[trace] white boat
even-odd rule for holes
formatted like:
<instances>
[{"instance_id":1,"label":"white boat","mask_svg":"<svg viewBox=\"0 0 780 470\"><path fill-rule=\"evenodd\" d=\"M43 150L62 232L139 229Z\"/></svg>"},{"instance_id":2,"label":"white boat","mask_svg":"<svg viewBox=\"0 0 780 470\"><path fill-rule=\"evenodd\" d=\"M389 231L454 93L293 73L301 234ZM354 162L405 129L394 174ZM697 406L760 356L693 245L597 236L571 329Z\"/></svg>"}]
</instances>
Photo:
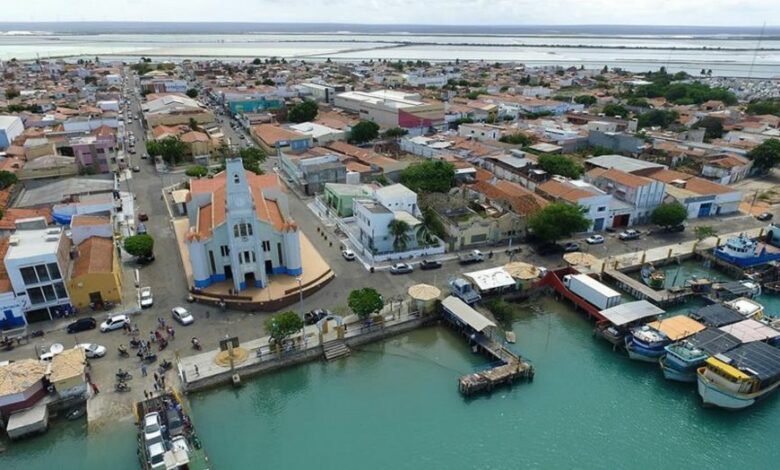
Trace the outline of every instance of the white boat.
<instances>
[{"instance_id":1,"label":"white boat","mask_svg":"<svg viewBox=\"0 0 780 470\"><path fill-rule=\"evenodd\" d=\"M740 346L730 351L712 356L705 361L704 365L697 370L698 392L705 405L714 406L734 410L746 408L775 391L780 385L780 350L763 342L751 342Z\"/></svg>"},{"instance_id":2,"label":"white boat","mask_svg":"<svg viewBox=\"0 0 780 470\"><path fill-rule=\"evenodd\" d=\"M746 318L752 318L758 320L763 319L764 309L763 305L756 301L745 297L741 297L724 303L725 306L737 312Z\"/></svg>"}]
</instances>

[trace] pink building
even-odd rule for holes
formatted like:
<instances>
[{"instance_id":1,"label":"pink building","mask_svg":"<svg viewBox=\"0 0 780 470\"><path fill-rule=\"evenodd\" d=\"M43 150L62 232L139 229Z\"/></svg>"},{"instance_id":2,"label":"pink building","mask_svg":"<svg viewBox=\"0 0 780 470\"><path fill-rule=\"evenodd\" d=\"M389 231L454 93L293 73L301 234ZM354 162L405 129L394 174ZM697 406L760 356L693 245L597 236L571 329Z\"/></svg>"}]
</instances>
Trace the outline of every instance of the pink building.
<instances>
[{"instance_id":1,"label":"pink building","mask_svg":"<svg viewBox=\"0 0 780 470\"><path fill-rule=\"evenodd\" d=\"M80 169L97 173L103 173L115 171L126 167L124 159L119 156L115 134L99 128L93 135L84 136L71 139L70 144L72 150Z\"/></svg>"}]
</instances>

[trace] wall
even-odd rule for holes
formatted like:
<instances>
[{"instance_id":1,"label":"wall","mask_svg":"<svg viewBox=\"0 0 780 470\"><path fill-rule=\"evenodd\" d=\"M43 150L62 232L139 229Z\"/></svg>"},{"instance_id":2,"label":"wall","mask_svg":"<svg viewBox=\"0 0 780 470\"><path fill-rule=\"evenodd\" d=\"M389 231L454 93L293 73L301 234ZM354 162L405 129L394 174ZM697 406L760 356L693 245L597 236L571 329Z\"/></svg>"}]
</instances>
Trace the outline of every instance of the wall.
<instances>
[{"instance_id":1,"label":"wall","mask_svg":"<svg viewBox=\"0 0 780 470\"><path fill-rule=\"evenodd\" d=\"M68 282L68 288L72 304L78 308L85 308L90 306L90 293L100 292L102 300L106 302L122 303L122 295L121 281L119 272L114 273L90 273L77 277L71 278Z\"/></svg>"}]
</instances>

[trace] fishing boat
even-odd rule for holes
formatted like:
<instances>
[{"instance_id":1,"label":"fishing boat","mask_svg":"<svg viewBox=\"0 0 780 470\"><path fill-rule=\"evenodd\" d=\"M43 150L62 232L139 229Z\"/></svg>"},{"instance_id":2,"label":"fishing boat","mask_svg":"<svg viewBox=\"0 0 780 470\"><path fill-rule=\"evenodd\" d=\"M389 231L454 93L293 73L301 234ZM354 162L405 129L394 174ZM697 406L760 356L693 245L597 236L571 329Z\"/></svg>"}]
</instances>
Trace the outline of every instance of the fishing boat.
<instances>
[{"instance_id":1,"label":"fishing boat","mask_svg":"<svg viewBox=\"0 0 780 470\"><path fill-rule=\"evenodd\" d=\"M774 261L780 260L780 249L752 239L741 233L739 236L727 239L726 243L714 250L714 255L723 260L740 267L746 268L764 264Z\"/></svg>"},{"instance_id":2,"label":"fishing boat","mask_svg":"<svg viewBox=\"0 0 780 470\"><path fill-rule=\"evenodd\" d=\"M657 270L651 263L646 263L641 269L640 274L642 279L645 284L654 289L659 290L664 288L666 277L665 273L661 270Z\"/></svg>"},{"instance_id":3,"label":"fishing boat","mask_svg":"<svg viewBox=\"0 0 780 470\"><path fill-rule=\"evenodd\" d=\"M631 328L655 319L666 312L646 300L640 300L621 304L601 311L599 313L605 318L597 324L594 333L603 338L615 346L622 346L624 343L624 338L629 332Z\"/></svg>"},{"instance_id":4,"label":"fishing boat","mask_svg":"<svg viewBox=\"0 0 780 470\"><path fill-rule=\"evenodd\" d=\"M717 328L744 320L745 318L741 313L723 304L713 304L701 308L695 311L690 313L690 317L708 327L713 327Z\"/></svg>"},{"instance_id":5,"label":"fishing boat","mask_svg":"<svg viewBox=\"0 0 780 470\"><path fill-rule=\"evenodd\" d=\"M740 345L741 341L732 335L715 328L708 328L681 341L665 346L666 354L660 358L659 362L665 378L669 380L684 382L695 382L697 368L701 366L710 356L730 350Z\"/></svg>"},{"instance_id":6,"label":"fishing boat","mask_svg":"<svg viewBox=\"0 0 780 470\"><path fill-rule=\"evenodd\" d=\"M141 468L145 470L158 469L175 470L173 469L206 470L210 469L210 463L189 417L185 412L183 406L183 401L175 391L167 391L151 398L135 403L134 409L138 428L138 452Z\"/></svg>"},{"instance_id":7,"label":"fishing boat","mask_svg":"<svg viewBox=\"0 0 780 470\"><path fill-rule=\"evenodd\" d=\"M721 302L732 300L740 297L755 298L761 295L762 291L760 283L750 280L737 281L722 283L717 283L713 284L708 296L712 301Z\"/></svg>"},{"instance_id":8,"label":"fishing boat","mask_svg":"<svg viewBox=\"0 0 780 470\"><path fill-rule=\"evenodd\" d=\"M679 315L665 319L655 321L631 330L631 334L625 337L625 344L629 357L634 360L649 362L658 362L659 358L666 353L665 347L674 342L679 341L703 330L705 326L685 315Z\"/></svg>"},{"instance_id":9,"label":"fishing boat","mask_svg":"<svg viewBox=\"0 0 780 470\"><path fill-rule=\"evenodd\" d=\"M702 366L697 369L698 392L705 405L735 410L747 408L759 400L768 396L780 386L780 350L763 342L751 342L737 347L729 351L709 357Z\"/></svg>"},{"instance_id":10,"label":"fishing boat","mask_svg":"<svg viewBox=\"0 0 780 470\"><path fill-rule=\"evenodd\" d=\"M763 305L756 301L745 297L732 300L723 304L727 307L733 309L745 318L752 318L758 320L763 319L764 311Z\"/></svg>"}]
</instances>

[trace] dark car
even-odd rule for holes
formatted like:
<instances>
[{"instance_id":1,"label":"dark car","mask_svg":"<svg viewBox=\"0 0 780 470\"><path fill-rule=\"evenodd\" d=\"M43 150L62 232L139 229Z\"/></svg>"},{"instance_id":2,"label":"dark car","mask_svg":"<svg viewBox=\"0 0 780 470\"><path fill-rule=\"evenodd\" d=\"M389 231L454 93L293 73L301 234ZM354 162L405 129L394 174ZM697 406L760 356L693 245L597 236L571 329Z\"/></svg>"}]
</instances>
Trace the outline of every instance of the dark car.
<instances>
[{"instance_id":1,"label":"dark car","mask_svg":"<svg viewBox=\"0 0 780 470\"><path fill-rule=\"evenodd\" d=\"M434 260L423 260L420 264L420 269L424 270L428 270L437 269L442 267L442 263L438 261Z\"/></svg>"},{"instance_id":2,"label":"dark car","mask_svg":"<svg viewBox=\"0 0 780 470\"><path fill-rule=\"evenodd\" d=\"M330 315L330 313L328 310L318 309L314 309L304 315L304 323L307 325L313 325Z\"/></svg>"},{"instance_id":3,"label":"dark car","mask_svg":"<svg viewBox=\"0 0 780 470\"><path fill-rule=\"evenodd\" d=\"M533 248L536 253L541 256L545 256L559 253L566 250L561 245L554 243L543 243L534 246Z\"/></svg>"},{"instance_id":4,"label":"dark car","mask_svg":"<svg viewBox=\"0 0 780 470\"><path fill-rule=\"evenodd\" d=\"M150 264L155 260L155 256L152 254L152 255L147 257L145 256L138 257L136 258L136 262L140 265L146 265Z\"/></svg>"},{"instance_id":5,"label":"dark car","mask_svg":"<svg viewBox=\"0 0 780 470\"><path fill-rule=\"evenodd\" d=\"M679 224L672 226L664 227L664 231L673 233L676 232L683 232L685 229L687 227L683 224Z\"/></svg>"},{"instance_id":6,"label":"dark car","mask_svg":"<svg viewBox=\"0 0 780 470\"><path fill-rule=\"evenodd\" d=\"M773 219L773 214L769 212L765 212L756 216L756 219L762 221L769 221Z\"/></svg>"},{"instance_id":7,"label":"dark car","mask_svg":"<svg viewBox=\"0 0 780 470\"><path fill-rule=\"evenodd\" d=\"M148 214L142 212L138 214L138 220L142 222L145 222L149 220Z\"/></svg>"},{"instance_id":8,"label":"dark car","mask_svg":"<svg viewBox=\"0 0 780 470\"><path fill-rule=\"evenodd\" d=\"M72 323L67 326L67 333L73 333L95 329L97 325L96 320L91 317L86 317L78 320Z\"/></svg>"}]
</instances>

